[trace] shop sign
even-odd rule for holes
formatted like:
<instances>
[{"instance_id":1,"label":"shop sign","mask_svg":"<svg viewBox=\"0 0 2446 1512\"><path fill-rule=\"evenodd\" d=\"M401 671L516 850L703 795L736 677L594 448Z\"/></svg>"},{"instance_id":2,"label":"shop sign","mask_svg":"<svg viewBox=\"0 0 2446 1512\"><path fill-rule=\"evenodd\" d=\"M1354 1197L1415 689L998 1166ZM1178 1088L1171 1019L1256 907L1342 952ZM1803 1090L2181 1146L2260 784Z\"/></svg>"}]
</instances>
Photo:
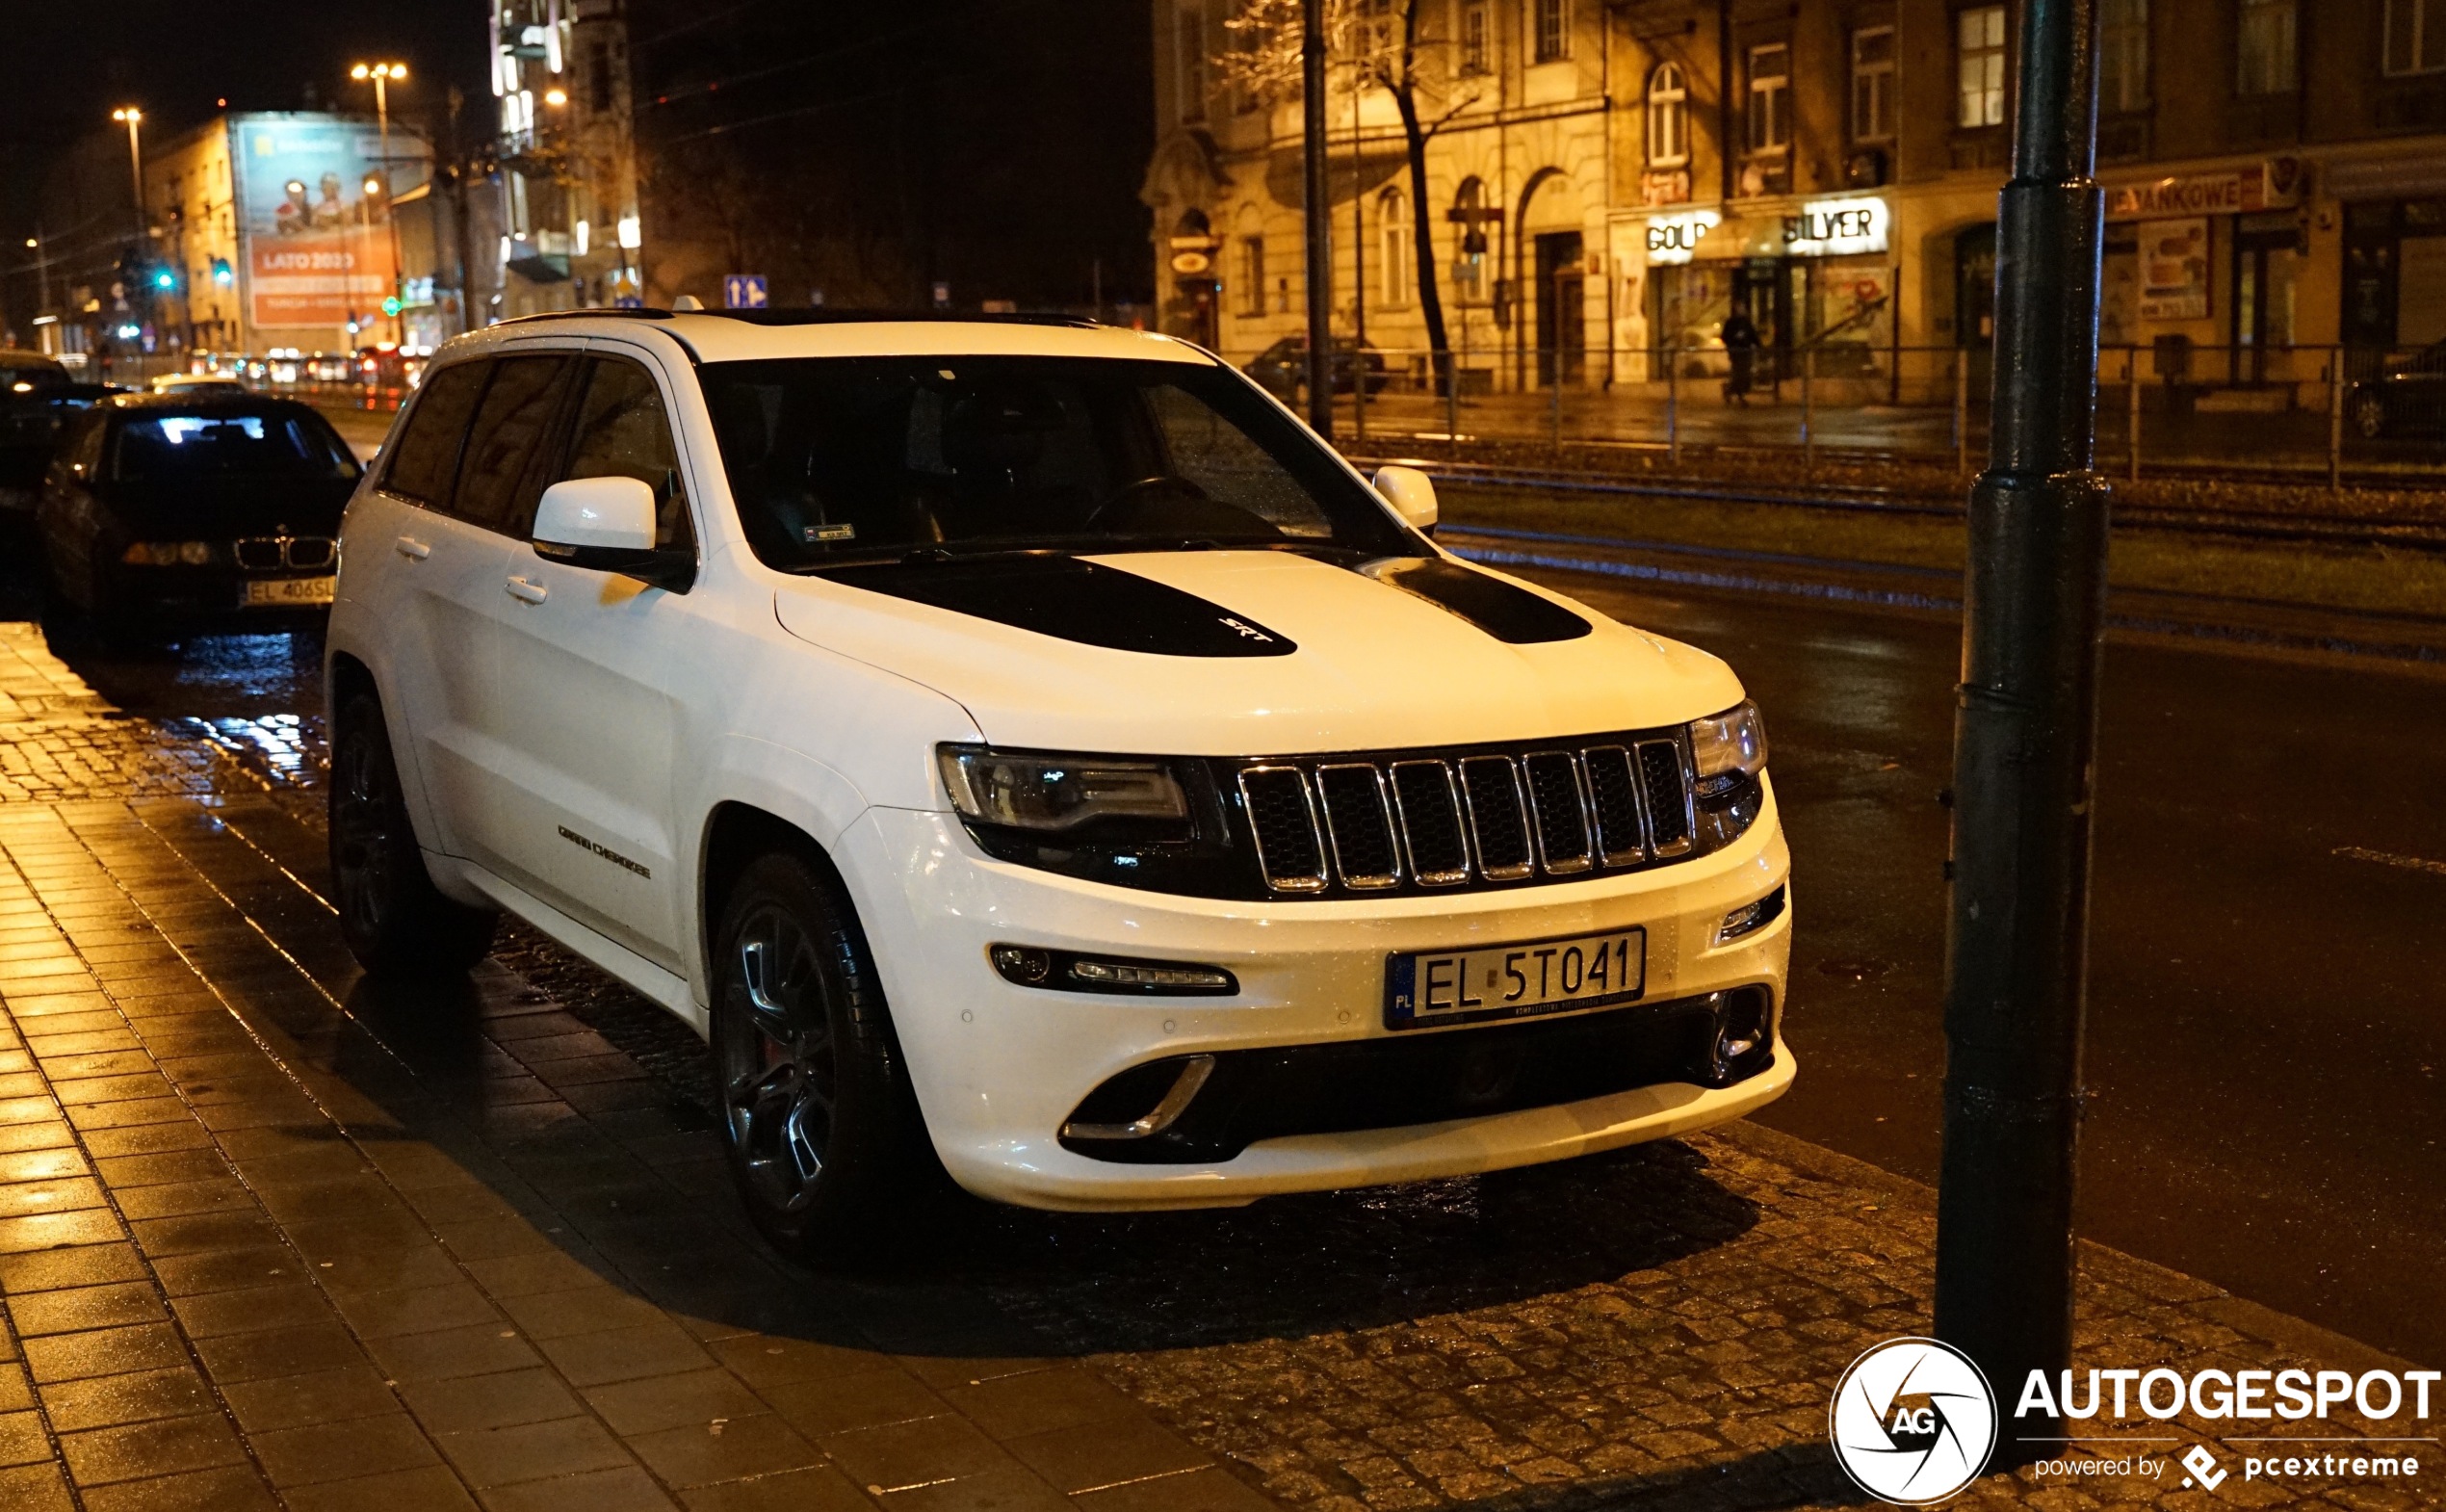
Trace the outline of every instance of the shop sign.
<instances>
[{"instance_id":1,"label":"shop sign","mask_svg":"<svg viewBox=\"0 0 2446 1512\"><path fill-rule=\"evenodd\" d=\"M2145 222L2138 227L2138 256L2141 279L2137 315L2144 321L2203 320L2210 315L2208 221L2204 218Z\"/></svg>"},{"instance_id":2,"label":"shop sign","mask_svg":"<svg viewBox=\"0 0 2446 1512\"><path fill-rule=\"evenodd\" d=\"M1782 248L1788 256L1829 256L1887 251L1889 211L1884 199L1871 196L1804 202L1797 214L1782 218Z\"/></svg>"},{"instance_id":3,"label":"shop sign","mask_svg":"<svg viewBox=\"0 0 2446 1512\"><path fill-rule=\"evenodd\" d=\"M2245 169L2211 174L2172 177L2108 188L2106 219L2114 221L2171 216L2241 214L2294 207L2299 202L2303 177L2299 161L2289 157L2267 160Z\"/></svg>"},{"instance_id":4,"label":"shop sign","mask_svg":"<svg viewBox=\"0 0 2446 1512\"><path fill-rule=\"evenodd\" d=\"M1698 244L1722 222L1719 214L1711 210L1697 210L1679 214L1654 217L1649 220L1646 234L1647 261L1652 265L1686 264L1691 261Z\"/></svg>"}]
</instances>

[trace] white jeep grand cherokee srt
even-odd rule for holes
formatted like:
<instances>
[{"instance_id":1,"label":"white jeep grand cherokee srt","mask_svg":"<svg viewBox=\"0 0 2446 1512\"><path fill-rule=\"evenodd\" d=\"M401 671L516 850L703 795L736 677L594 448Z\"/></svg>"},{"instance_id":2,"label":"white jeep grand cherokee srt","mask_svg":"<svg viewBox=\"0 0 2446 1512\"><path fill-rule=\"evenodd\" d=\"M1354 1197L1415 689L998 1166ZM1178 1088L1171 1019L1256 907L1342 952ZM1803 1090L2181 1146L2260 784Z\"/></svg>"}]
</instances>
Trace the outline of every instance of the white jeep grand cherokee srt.
<instances>
[{"instance_id":1,"label":"white jeep grand cherokee srt","mask_svg":"<svg viewBox=\"0 0 2446 1512\"><path fill-rule=\"evenodd\" d=\"M333 719L332 867L347 939L369 972L462 971L485 951L498 911L511 912L687 1020L712 1042L735 1175L762 1227L785 1247L846 1243L939 1163L974 1193L1045 1209L1174 1208L1501 1168L1660 1137L1735 1117L1782 1094L1795 1073L1777 1033L1788 957L1787 866L1757 714L1722 662L1440 552L1427 479L1393 467L1369 483L1245 378L1190 344L1086 324L625 312L515 321L445 347L348 510L325 678Z\"/></svg>"}]
</instances>

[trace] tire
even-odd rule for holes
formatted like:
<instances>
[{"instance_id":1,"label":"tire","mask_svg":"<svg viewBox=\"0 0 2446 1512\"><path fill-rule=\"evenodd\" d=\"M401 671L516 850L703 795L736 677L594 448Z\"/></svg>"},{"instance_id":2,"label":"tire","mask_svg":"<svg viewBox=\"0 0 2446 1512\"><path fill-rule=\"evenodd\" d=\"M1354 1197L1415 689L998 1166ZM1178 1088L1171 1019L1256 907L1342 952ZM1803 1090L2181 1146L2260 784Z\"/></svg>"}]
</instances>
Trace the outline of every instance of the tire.
<instances>
[{"instance_id":1,"label":"tire","mask_svg":"<svg viewBox=\"0 0 2446 1512\"><path fill-rule=\"evenodd\" d=\"M381 707L372 694L359 693L345 701L332 741L328 832L334 903L349 949L370 975L392 978L433 978L462 975L488 952L500 915L458 903L443 896L433 885L413 831Z\"/></svg>"},{"instance_id":2,"label":"tire","mask_svg":"<svg viewBox=\"0 0 2446 1512\"><path fill-rule=\"evenodd\" d=\"M2386 403L2376 395L2363 395L2355 400L2354 405L2354 420L2356 430L2364 439L2378 439L2383 436L2388 427L2389 416Z\"/></svg>"},{"instance_id":3,"label":"tire","mask_svg":"<svg viewBox=\"0 0 2446 1512\"><path fill-rule=\"evenodd\" d=\"M717 929L712 1045L728 1163L750 1218L776 1247L797 1259L815 1263L853 1262L886 1255L902 1233L901 1221L942 1184L863 932L840 890L799 855L773 851L749 864L732 890Z\"/></svg>"}]
</instances>

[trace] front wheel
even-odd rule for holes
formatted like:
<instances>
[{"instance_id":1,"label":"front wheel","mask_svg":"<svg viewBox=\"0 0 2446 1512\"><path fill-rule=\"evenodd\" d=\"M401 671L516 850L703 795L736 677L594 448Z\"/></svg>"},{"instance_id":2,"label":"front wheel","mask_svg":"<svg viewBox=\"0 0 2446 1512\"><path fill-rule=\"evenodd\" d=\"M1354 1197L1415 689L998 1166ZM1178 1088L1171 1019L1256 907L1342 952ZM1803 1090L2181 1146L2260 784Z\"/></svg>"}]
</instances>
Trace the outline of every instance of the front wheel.
<instances>
[{"instance_id":1,"label":"front wheel","mask_svg":"<svg viewBox=\"0 0 2446 1512\"><path fill-rule=\"evenodd\" d=\"M461 975L486 954L499 921L496 913L460 904L442 895L431 881L411 825L381 707L372 695L360 693L348 700L341 711L332 743L328 830L334 902L346 943L367 973L379 977L436 977Z\"/></svg>"},{"instance_id":2,"label":"front wheel","mask_svg":"<svg viewBox=\"0 0 2446 1512\"><path fill-rule=\"evenodd\" d=\"M846 899L798 856L772 852L752 863L733 889L716 936L719 967L712 1036L729 1165L751 1217L774 1245L804 1260L848 1259L877 1253L894 1238L896 1218L933 1186L931 1154L865 938Z\"/></svg>"},{"instance_id":3,"label":"front wheel","mask_svg":"<svg viewBox=\"0 0 2446 1512\"><path fill-rule=\"evenodd\" d=\"M2365 440L2381 438L2387 429L2388 413L2384 401L2375 394L2364 394L2356 400L2354 406L2354 418L2356 430Z\"/></svg>"}]
</instances>

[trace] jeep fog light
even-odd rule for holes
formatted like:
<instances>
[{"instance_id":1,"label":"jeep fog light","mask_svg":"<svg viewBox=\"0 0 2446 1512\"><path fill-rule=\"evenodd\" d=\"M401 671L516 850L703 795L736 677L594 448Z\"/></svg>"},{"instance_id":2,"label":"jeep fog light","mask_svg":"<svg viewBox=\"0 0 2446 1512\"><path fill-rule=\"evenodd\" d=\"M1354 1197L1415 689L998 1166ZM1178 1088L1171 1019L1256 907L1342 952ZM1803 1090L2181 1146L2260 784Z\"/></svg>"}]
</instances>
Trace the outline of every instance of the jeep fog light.
<instances>
[{"instance_id":1,"label":"jeep fog light","mask_svg":"<svg viewBox=\"0 0 2446 1512\"><path fill-rule=\"evenodd\" d=\"M989 949L989 958L999 976L1018 985L1056 990L1146 995L1230 995L1238 992L1237 980L1229 970L1208 965L1083 956L1077 953L998 943Z\"/></svg>"},{"instance_id":2,"label":"jeep fog light","mask_svg":"<svg viewBox=\"0 0 2446 1512\"><path fill-rule=\"evenodd\" d=\"M1716 943L1720 945L1759 930L1782 916L1785 903L1784 888L1779 887L1767 896L1733 910L1726 916L1716 934Z\"/></svg>"},{"instance_id":3,"label":"jeep fog light","mask_svg":"<svg viewBox=\"0 0 2446 1512\"><path fill-rule=\"evenodd\" d=\"M1762 717L1754 702L1745 702L1718 716L1694 721L1689 727L1699 796L1704 799L1730 791L1746 778L1754 778L1766 767L1767 740Z\"/></svg>"},{"instance_id":4,"label":"jeep fog light","mask_svg":"<svg viewBox=\"0 0 2446 1512\"><path fill-rule=\"evenodd\" d=\"M1717 1005L1716 1030L1710 1056L1713 1084L1726 1085L1759 1069L1771 1050L1771 998L1766 988L1745 987L1720 995Z\"/></svg>"},{"instance_id":5,"label":"jeep fog light","mask_svg":"<svg viewBox=\"0 0 2446 1512\"><path fill-rule=\"evenodd\" d=\"M1161 762L1081 755L998 752L984 747L945 745L938 750L939 764L953 806L964 818L980 823L1042 831L1066 831L1101 819L1181 821L1188 816L1186 798L1169 765Z\"/></svg>"}]
</instances>

